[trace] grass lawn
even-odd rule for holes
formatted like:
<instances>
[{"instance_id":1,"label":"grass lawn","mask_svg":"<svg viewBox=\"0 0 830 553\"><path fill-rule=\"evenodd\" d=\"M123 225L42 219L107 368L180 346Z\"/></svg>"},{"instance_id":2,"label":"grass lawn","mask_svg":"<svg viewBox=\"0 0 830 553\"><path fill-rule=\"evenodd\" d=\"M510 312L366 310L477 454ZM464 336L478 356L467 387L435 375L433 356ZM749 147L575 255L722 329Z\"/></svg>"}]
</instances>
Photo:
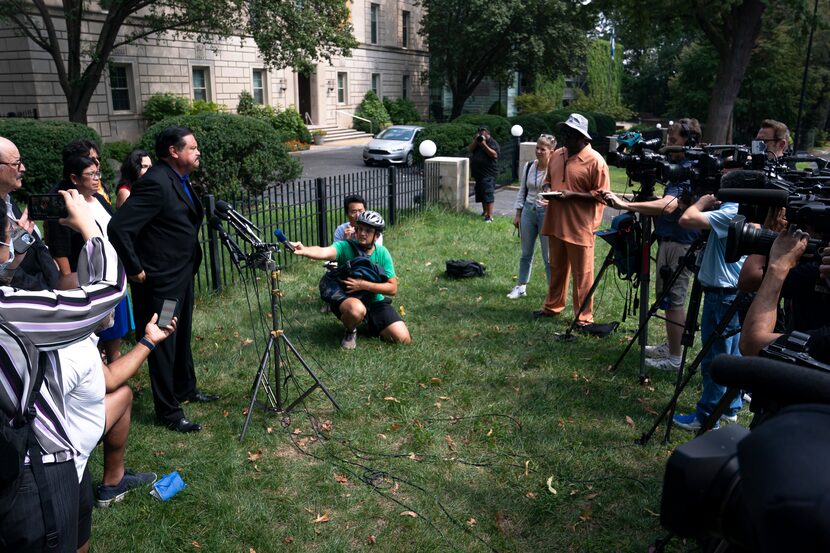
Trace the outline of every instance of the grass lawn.
<instances>
[{"instance_id":1,"label":"grass lawn","mask_svg":"<svg viewBox=\"0 0 830 553\"><path fill-rule=\"evenodd\" d=\"M526 297L512 302L505 297L515 281L520 243L508 218L484 225L476 215L451 213L434 208L391 229L384 238L394 257L401 284L393 305L401 309L414 338L412 346L387 346L361 332L355 352L340 350L342 328L331 314L320 314L317 285L322 269L319 262L302 261L281 275L286 332L335 395L343 411L336 412L318 389L292 416L279 416L256 410L244 443L237 442L263 342L251 332L242 288L200 298L196 306L193 345L200 388L223 396L217 403L185 406L187 415L205 426L201 434L181 435L154 425L151 390L145 367L133 383L137 391L127 461L128 468L165 474L178 469L188 488L164 504L142 491L133 492L125 502L94 512L93 551L343 552L351 550L409 552L643 551L662 532L658 517L664 464L672 448L691 436L677 428L671 445L662 445L662 431L645 447L633 444L673 393L674 375L654 373L650 386L638 384L636 352L631 354L617 374L608 372L637 323L632 315L610 339L582 337L570 344L555 340L570 322L570 308L562 319L534 321L530 312L540 307L546 287L539 257ZM596 321L620 320L623 309L622 284L609 272L596 294ZM445 259L476 259L488 267L487 277L453 282L443 276ZM692 409L699 389L693 384L680 401L681 411ZM101 480L101 450L90 459L93 481ZM310 381L298 363L290 362L303 387ZM597 269L607 253L605 244L597 246ZM662 323L654 321L652 334L663 335Z\"/></svg>"}]
</instances>

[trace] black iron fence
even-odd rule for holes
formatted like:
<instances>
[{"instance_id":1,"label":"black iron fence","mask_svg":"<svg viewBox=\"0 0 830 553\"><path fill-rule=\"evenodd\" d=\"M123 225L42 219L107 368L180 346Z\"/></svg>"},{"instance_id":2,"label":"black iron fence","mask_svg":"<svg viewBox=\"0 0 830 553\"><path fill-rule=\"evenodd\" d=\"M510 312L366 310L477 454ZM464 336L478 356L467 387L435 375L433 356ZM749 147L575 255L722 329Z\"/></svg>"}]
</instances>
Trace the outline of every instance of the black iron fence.
<instances>
[{"instance_id":1,"label":"black iron fence","mask_svg":"<svg viewBox=\"0 0 830 553\"><path fill-rule=\"evenodd\" d=\"M292 241L299 241L307 245L329 245L335 228L346 220L343 203L346 197L356 194L365 197L368 209L380 212L384 217L388 226L394 225L438 200L438 177L428 178L422 165L409 168L399 167L367 170L354 173L322 178L304 179L278 184L257 195L246 193L223 199L260 229L263 242L277 242L273 232L278 228ZM204 222L200 231L200 239L205 259L196 276L197 291L218 290L240 278L229 253L222 246L216 231ZM289 268L295 261L292 255L280 250L277 256L278 265ZM249 254L253 249L229 228L229 235ZM213 196L205 196L204 201L209 213L216 200ZM437 167L431 165L429 171L436 171Z\"/></svg>"}]
</instances>

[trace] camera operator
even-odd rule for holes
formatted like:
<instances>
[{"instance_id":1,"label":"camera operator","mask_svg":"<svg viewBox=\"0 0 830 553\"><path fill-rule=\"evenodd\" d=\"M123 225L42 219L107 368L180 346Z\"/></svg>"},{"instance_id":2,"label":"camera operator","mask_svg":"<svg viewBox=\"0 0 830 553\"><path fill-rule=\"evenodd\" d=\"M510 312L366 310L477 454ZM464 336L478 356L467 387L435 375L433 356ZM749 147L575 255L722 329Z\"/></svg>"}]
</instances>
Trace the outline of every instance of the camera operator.
<instances>
[{"instance_id":1,"label":"camera operator","mask_svg":"<svg viewBox=\"0 0 830 553\"><path fill-rule=\"evenodd\" d=\"M500 146L491 136L488 127L482 125L478 129L476 134L468 147L471 157L471 173L475 181L475 201L482 204L483 218L484 222L493 222L493 208L495 197L496 178L498 174L497 160L500 153Z\"/></svg>"},{"instance_id":2,"label":"camera operator","mask_svg":"<svg viewBox=\"0 0 830 553\"><path fill-rule=\"evenodd\" d=\"M678 199L683 191L692 185L687 181L667 183L662 199L629 203L610 191L604 194L605 201L612 207L656 217L655 232L658 240L656 293L658 297L663 294L668 281L680 265L687 250L699 234L699 230L682 228L678 223L682 213ZM659 307L665 310L666 332L667 343L646 347L646 364L650 367L674 372L680 369L682 349L682 337L686 316L685 305L691 271L684 267ZM693 118L683 118L674 123L668 130L667 145L696 147L702 137L698 120ZM683 163L685 159L683 152L671 153L672 163Z\"/></svg>"},{"instance_id":3,"label":"camera operator","mask_svg":"<svg viewBox=\"0 0 830 553\"><path fill-rule=\"evenodd\" d=\"M702 343L706 343L712 335L736 298L738 277L745 258L731 264L725 261L726 240L730 221L738 212L738 203L721 203L711 194L706 194L686 209L679 221L680 226L691 229L711 231L702 255L698 277L704 292L702 313L700 322ZM720 354L740 355L739 347L740 331L738 316L734 314L721 335L715 337L711 347L701 362L700 368L703 379L703 392L697 404L695 413L675 415L673 420L678 427L693 431L698 430L714 409L726 391L725 387L715 383L711 377L710 369L713 359ZM737 420L737 412L742 406L741 398L736 396L722 416L722 420L733 422Z\"/></svg>"},{"instance_id":4,"label":"camera operator","mask_svg":"<svg viewBox=\"0 0 830 553\"><path fill-rule=\"evenodd\" d=\"M795 273L796 269L806 266L812 277L809 289L812 292L819 272L823 276L830 273L830 256L825 256L822 261L822 265L811 270L809 264L805 265L799 261L807 246L810 235L792 226L779 234L770 250L768 265L756 295L750 307L742 329L740 348L743 355L758 355L760 351L783 335L776 331L777 310L780 298L795 278L803 288L805 276ZM792 329L804 332L811 337L807 347L809 354L821 362L830 363L830 326L827 313L822 309L816 309L815 304L808 299L794 305Z\"/></svg>"},{"instance_id":5,"label":"camera operator","mask_svg":"<svg viewBox=\"0 0 830 553\"><path fill-rule=\"evenodd\" d=\"M756 140L760 140L764 142L766 147L767 155L771 154L774 155L776 160L784 156L789 146L790 133L788 128L784 123L771 119L766 119L762 121L761 126L756 136Z\"/></svg>"}]
</instances>

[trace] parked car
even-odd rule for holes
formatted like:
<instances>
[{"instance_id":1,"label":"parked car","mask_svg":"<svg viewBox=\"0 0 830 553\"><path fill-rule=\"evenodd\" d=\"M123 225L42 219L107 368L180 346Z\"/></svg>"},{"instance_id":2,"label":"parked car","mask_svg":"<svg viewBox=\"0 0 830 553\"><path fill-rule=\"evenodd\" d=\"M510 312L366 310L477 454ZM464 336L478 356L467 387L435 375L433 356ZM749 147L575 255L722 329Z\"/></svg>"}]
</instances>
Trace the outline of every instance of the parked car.
<instances>
[{"instance_id":1,"label":"parked car","mask_svg":"<svg viewBox=\"0 0 830 553\"><path fill-rule=\"evenodd\" d=\"M363 149L363 161L368 166L378 163L402 164L408 167L414 163L414 145L416 136L424 127L407 125L395 125L387 128L376 135Z\"/></svg>"}]
</instances>

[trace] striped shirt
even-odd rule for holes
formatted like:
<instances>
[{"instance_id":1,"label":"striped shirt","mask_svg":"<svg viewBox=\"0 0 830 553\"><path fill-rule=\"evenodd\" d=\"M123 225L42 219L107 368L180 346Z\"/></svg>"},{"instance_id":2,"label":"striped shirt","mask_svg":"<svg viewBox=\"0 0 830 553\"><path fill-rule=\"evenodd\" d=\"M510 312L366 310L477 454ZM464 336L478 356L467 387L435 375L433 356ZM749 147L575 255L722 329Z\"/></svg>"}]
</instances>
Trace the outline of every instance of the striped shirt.
<instances>
[{"instance_id":1,"label":"striped shirt","mask_svg":"<svg viewBox=\"0 0 830 553\"><path fill-rule=\"evenodd\" d=\"M4 286L0 288L0 407L10 419L28 402L38 369L43 372L44 378L39 397L35 402L37 414L34 425L35 433L41 449L44 463L67 461L75 456L76 450L68 438L60 364L57 350L86 338L119 302L126 292L126 278L116 252L108 242L98 236L87 241L79 256L78 277L81 288L64 291L26 291Z\"/></svg>"}]
</instances>

